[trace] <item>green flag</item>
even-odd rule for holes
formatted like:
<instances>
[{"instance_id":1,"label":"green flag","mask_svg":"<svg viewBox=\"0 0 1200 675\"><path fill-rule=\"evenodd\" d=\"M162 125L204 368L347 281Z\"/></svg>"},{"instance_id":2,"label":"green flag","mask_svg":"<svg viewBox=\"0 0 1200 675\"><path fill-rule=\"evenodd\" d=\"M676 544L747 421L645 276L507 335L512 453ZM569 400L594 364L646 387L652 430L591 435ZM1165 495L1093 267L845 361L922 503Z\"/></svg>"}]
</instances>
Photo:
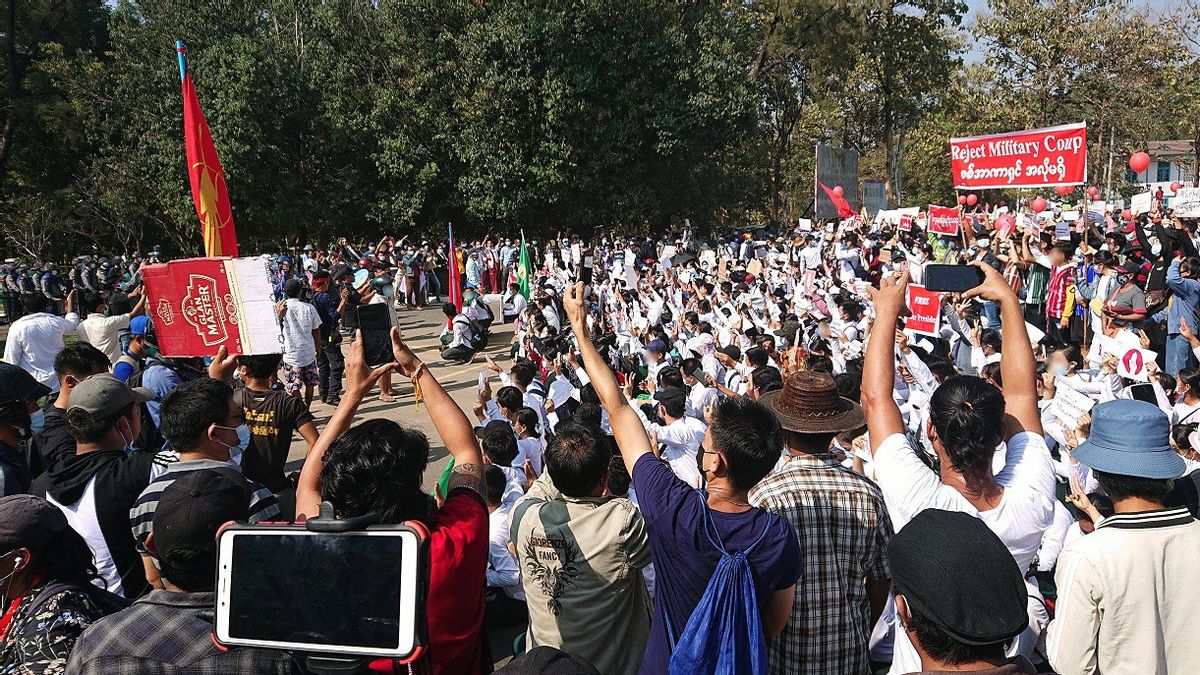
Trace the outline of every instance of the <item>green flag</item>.
<instances>
[{"instance_id":1,"label":"green flag","mask_svg":"<svg viewBox=\"0 0 1200 675\"><path fill-rule=\"evenodd\" d=\"M528 300L530 296L530 275L532 270L529 253L526 243L525 236L522 229L521 234L521 244L517 268L517 280L519 291L524 298Z\"/></svg>"}]
</instances>

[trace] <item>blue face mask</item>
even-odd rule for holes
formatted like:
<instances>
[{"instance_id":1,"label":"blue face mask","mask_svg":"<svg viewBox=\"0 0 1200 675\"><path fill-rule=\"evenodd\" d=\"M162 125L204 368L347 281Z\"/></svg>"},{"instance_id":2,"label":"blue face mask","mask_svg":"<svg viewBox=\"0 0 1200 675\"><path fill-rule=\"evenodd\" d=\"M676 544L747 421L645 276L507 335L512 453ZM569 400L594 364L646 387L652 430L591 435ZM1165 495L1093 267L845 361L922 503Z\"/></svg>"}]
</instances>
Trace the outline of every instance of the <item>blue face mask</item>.
<instances>
[{"instance_id":1,"label":"blue face mask","mask_svg":"<svg viewBox=\"0 0 1200 675\"><path fill-rule=\"evenodd\" d=\"M30 431L31 435L36 435L43 429L45 420L44 419L45 414L43 410L39 409L31 414L30 425Z\"/></svg>"},{"instance_id":2,"label":"blue face mask","mask_svg":"<svg viewBox=\"0 0 1200 675\"><path fill-rule=\"evenodd\" d=\"M238 441L236 445L230 446L225 446L229 449L230 463L240 468L242 455L248 446L250 439L250 433L248 428L244 423L235 428L217 425L218 428L234 430L237 435Z\"/></svg>"}]
</instances>

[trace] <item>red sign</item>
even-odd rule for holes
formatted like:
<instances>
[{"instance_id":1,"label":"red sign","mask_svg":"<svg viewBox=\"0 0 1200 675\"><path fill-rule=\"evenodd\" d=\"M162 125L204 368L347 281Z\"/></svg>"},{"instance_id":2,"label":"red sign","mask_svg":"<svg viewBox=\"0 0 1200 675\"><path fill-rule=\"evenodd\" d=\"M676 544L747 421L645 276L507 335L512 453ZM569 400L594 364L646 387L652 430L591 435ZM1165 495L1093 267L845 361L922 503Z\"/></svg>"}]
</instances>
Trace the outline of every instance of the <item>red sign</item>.
<instances>
[{"instance_id":1,"label":"red sign","mask_svg":"<svg viewBox=\"0 0 1200 675\"><path fill-rule=\"evenodd\" d=\"M954 236L958 235L961 222L959 209L955 207L945 207L930 205L928 213L928 231L935 234Z\"/></svg>"},{"instance_id":2,"label":"red sign","mask_svg":"<svg viewBox=\"0 0 1200 675\"><path fill-rule=\"evenodd\" d=\"M916 333L939 337L940 322L941 292L927 291L923 286L911 284L907 288L907 304L911 314L905 320L905 328Z\"/></svg>"},{"instance_id":3,"label":"red sign","mask_svg":"<svg viewBox=\"0 0 1200 675\"><path fill-rule=\"evenodd\" d=\"M915 220L914 216L910 214L905 214L900 216L898 227L899 231L910 231Z\"/></svg>"},{"instance_id":4,"label":"red sign","mask_svg":"<svg viewBox=\"0 0 1200 675\"><path fill-rule=\"evenodd\" d=\"M1075 124L995 135L964 138L951 138L950 143L953 186L960 189L995 189L1019 187L1036 188L1060 185L1079 185L1087 182L1086 123Z\"/></svg>"},{"instance_id":5,"label":"red sign","mask_svg":"<svg viewBox=\"0 0 1200 675\"><path fill-rule=\"evenodd\" d=\"M159 350L167 357L212 356L222 344L233 354L279 353L282 346L278 321L275 316L271 279L262 259L195 258L141 267Z\"/></svg>"}]
</instances>

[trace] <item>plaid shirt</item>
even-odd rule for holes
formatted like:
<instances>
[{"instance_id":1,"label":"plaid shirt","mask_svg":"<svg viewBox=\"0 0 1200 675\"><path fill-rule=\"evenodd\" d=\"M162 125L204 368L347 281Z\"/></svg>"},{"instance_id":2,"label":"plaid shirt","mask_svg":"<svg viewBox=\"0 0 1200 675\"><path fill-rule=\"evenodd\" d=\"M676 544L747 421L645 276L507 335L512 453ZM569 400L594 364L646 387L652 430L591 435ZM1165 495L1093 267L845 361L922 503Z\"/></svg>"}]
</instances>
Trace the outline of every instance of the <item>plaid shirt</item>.
<instances>
[{"instance_id":1,"label":"plaid shirt","mask_svg":"<svg viewBox=\"0 0 1200 675\"><path fill-rule=\"evenodd\" d=\"M1051 273L1047 288L1045 312L1048 319L1061 320L1067 302L1067 289L1071 282L1072 265L1064 264L1055 269Z\"/></svg>"},{"instance_id":2,"label":"plaid shirt","mask_svg":"<svg viewBox=\"0 0 1200 675\"><path fill-rule=\"evenodd\" d=\"M749 494L750 503L785 517L795 529L803 551L804 569L797 587L791 617L783 633L770 641L769 673L867 673L869 669L869 640L873 628L864 577L882 581L891 578L885 550L894 531L880 489L871 481L840 465L831 454L793 456L779 472L765 478Z\"/></svg>"},{"instance_id":3,"label":"plaid shirt","mask_svg":"<svg viewBox=\"0 0 1200 675\"><path fill-rule=\"evenodd\" d=\"M154 590L127 609L99 620L81 634L73 649L66 671L75 675L229 675L288 674L298 672L288 652L237 647L222 652L214 646L211 637L213 622L199 616L200 611L214 609L214 593L182 593Z\"/></svg>"}]
</instances>

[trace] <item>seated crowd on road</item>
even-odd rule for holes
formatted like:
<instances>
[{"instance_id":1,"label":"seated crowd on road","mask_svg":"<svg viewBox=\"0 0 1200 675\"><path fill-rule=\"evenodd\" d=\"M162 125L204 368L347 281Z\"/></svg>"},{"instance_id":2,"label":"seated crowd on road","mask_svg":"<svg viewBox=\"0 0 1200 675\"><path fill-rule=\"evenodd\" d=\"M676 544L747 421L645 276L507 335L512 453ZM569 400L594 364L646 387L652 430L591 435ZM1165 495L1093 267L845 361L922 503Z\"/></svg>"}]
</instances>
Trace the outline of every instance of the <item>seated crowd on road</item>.
<instances>
[{"instance_id":1,"label":"seated crowd on road","mask_svg":"<svg viewBox=\"0 0 1200 675\"><path fill-rule=\"evenodd\" d=\"M295 653L213 644L216 531L225 523L302 522L330 504L339 519L375 514L386 525L420 520L430 531L426 651L412 666L376 660L372 672L492 673L494 627L518 627L509 672L604 673L1188 673L1195 665L1191 629L1200 625L1198 487L1200 483L1200 258L1196 225L1157 208L1134 221L1088 222L1059 239L1053 227L1000 232L987 212L964 217L959 238L855 218L779 232L733 230L704 240L691 231L634 239L559 237L538 243L513 238L447 245L404 239L263 255L275 278L283 353L179 358L160 353L139 270L162 255L75 259L63 278L56 265L9 262L3 280L8 330L0 374L0 673L302 673ZM942 293L932 328L909 322L910 297L932 262L973 265L983 282L963 293ZM391 335L393 362L367 365L355 308L373 302L405 309ZM435 374L463 373L467 363L480 371L473 405L459 406ZM435 438L393 419L418 393ZM440 444L452 459L440 476L425 471ZM378 395L383 413L357 418L364 399ZM304 449L302 462L287 466L294 437Z\"/></svg>"}]
</instances>

